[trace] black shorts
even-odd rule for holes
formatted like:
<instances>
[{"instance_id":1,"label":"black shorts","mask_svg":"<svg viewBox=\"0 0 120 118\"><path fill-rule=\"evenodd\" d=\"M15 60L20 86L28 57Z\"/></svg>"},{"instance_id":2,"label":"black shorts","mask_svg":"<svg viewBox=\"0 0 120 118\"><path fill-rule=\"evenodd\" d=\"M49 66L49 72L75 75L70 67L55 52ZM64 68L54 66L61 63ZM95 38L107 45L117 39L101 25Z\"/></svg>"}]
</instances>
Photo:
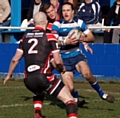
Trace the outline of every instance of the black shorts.
<instances>
[{"instance_id":1,"label":"black shorts","mask_svg":"<svg viewBox=\"0 0 120 118\"><path fill-rule=\"evenodd\" d=\"M28 77L24 79L25 86L32 92L35 94L42 94L43 92L44 91L45 91L49 94L54 96L57 97L57 96L61 90L64 86L63 81L62 83L61 79L56 78L54 74L49 75L43 74L35 74L37 75L28 76Z\"/></svg>"}]
</instances>

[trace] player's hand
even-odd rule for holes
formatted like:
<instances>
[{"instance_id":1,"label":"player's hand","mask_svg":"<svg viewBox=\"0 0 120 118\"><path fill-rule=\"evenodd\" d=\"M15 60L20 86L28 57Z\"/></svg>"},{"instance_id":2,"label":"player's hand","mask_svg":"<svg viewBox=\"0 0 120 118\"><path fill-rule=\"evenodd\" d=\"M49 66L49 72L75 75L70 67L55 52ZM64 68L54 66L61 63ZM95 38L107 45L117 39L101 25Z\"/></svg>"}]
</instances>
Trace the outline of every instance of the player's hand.
<instances>
[{"instance_id":1,"label":"player's hand","mask_svg":"<svg viewBox=\"0 0 120 118\"><path fill-rule=\"evenodd\" d=\"M79 40L75 37L73 38L66 38L65 44L68 45L68 44L75 45L76 45L76 42L77 44Z\"/></svg>"},{"instance_id":2,"label":"player's hand","mask_svg":"<svg viewBox=\"0 0 120 118\"><path fill-rule=\"evenodd\" d=\"M105 31L110 32L111 30L112 29L109 28L105 29Z\"/></svg>"},{"instance_id":3,"label":"player's hand","mask_svg":"<svg viewBox=\"0 0 120 118\"><path fill-rule=\"evenodd\" d=\"M81 35L79 39L80 42L83 42L85 40L85 36L83 35Z\"/></svg>"},{"instance_id":4,"label":"player's hand","mask_svg":"<svg viewBox=\"0 0 120 118\"><path fill-rule=\"evenodd\" d=\"M27 22L29 22L29 24L34 24L34 23L33 19L31 19Z\"/></svg>"},{"instance_id":5,"label":"player's hand","mask_svg":"<svg viewBox=\"0 0 120 118\"><path fill-rule=\"evenodd\" d=\"M7 81L12 77L9 75L7 75L3 82L3 85L6 85Z\"/></svg>"},{"instance_id":6,"label":"player's hand","mask_svg":"<svg viewBox=\"0 0 120 118\"><path fill-rule=\"evenodd\" d=\"M86 42L82 42L84 46L84 47L87 52L90 51L91 54L93 54L93 50L92 49Z\"/></svg>"},{"instance_id":7,"label":"player's hand","mask_svg":"<svg viewBox=\"0 0 120 118\"><path fill-rule=\"evenodd\" d=\"M56 64L56 67L57 71L61 73L65 73L66 69L64 65L62 64Z\"/></svg>"},{"instance_id":8,"label":"player's hand","mask_svg":"<svg viewBox=\"0 0 120 118\"><path fill-rule=\"evenodd\" d=\"M93 54L93 52L92 48L88 45L87 45L84 47L87 52L90 51L91 54Z\"/></svg>"},{"instance_id":9,"label":"player's hand","mask_svg":"<svg viewBox=\"0 0 120 118\"><path fill-rule=\"evenodd\" d=\"M64 74L66 70L65 66L63 66L63 69L62 74Z\"/></svg>"}]
</instances>

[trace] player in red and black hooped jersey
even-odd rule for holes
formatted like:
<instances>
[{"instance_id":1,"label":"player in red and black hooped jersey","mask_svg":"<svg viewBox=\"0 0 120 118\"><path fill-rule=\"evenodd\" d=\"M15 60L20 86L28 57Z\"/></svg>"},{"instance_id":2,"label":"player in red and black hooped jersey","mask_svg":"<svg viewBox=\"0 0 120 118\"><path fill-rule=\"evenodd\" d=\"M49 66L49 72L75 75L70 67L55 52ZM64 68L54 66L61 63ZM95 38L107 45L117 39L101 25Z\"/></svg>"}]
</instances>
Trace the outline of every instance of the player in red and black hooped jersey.
<instances>
[{"instance_id":1,"label":"player in red and black hooped jersey","mask_svg":"<svg viewBox=\"0 0 120 118\"><path fill-rule=\"evenodd\" d=\"M57 67L58 68L60 73L65 72L65 68L64 68L62 60L60 56L59 50L57 44L57 40L53 34L48 34L45 32L47 24L47 18L44 12L39 12L35 14L34 18L35 26L36 26L34 30L26 34L23 39L21 39L19 46L10 64L9 72L4 81L4 86L6 83L11 77L13 73L15 68L19 62L22 57L24 57L25 62L25 66L26 76L24 80L24 83L27 88L33 93L37 96L38 94L41 99L38 99L36 96L33 100L35 105L36 110L34 118L43 118L41 114L43 99L44 101L44 92L45 90L48 94L52 95L62 101L66 105L66 109L68 118L78 118L77 113L77 107L75 102L74 99L70 93L68 89L63 83L60 79L56 78L52 71L50 67L51 55L52 54ZM40 100L42 101L37 101L37 99Z\"/></svg>"},{"instance_id":2,"label":"player in red and black hooped jersey","mask_svg":"<svg viewBox=\"0 0 120 118\"><path fill-rule=\"evenodd\" d=\"M28 33L26 35L20 42L20 44L18 50L24 51L23 52L25 59L25 70L27 75L30 75L34 73L48 74L52 73L51 72L50 64L49 64L51 60L51 56L53 52L59 51L58 47L57 46L57 41L56 37L52 34L50 33L46 33L45 30L40 27L35 27L35 29Z\"/></svg>"}]
</instances>

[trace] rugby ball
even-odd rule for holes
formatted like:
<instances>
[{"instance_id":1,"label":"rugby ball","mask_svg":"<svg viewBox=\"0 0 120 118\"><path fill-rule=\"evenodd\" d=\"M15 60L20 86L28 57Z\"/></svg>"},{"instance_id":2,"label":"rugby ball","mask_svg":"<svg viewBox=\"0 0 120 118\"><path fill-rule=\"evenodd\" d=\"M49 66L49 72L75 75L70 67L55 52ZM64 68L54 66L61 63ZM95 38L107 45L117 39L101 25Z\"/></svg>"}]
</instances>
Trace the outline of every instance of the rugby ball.
<instances>
[{"instance_id":1,"label":"rugby ball","mask_svg":"<svg viewBox=\"0 0 120 118\"><path fill-rule=\"evenodd\" d=\"M76 28L72 29L68 34L68 38L75 38L76 36L76 39L79 39L82 33L82 31L81 31Z\"/></svg>"}]
</instances>

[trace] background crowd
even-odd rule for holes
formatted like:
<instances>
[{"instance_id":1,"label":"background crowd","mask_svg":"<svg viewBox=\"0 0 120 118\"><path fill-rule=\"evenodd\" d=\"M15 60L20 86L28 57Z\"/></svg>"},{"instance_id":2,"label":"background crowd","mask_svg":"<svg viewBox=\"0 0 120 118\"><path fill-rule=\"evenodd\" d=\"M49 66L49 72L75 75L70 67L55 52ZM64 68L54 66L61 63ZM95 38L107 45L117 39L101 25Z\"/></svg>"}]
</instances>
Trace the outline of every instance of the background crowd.
<instances>
[{"instance_id":1,"label":"background crowd","mask_svg":"<svg viewBox=\"0 0 120 118\"><path fill-rule=\"evenodd\" d=\"M62 2L59 0L50 0L49 2L54 5L54 6L56 10L59 15L60 18L62 18L62 14L61 7L64 2L69 2L73 4L75 12L73 17L81 19L89 26L96 26L100 27L103 25L102 23L102 18L106 19L104 21L104 25L107 26L113 25L114 26L118 26L120 25L119 21L120 22L119 18L120 16L119 7L120 9L120 0L115 0L115 2L107 12L106 16L104 16L102 12L103 12L101 5L101 1L99 0L63 0ZM27 26L32 23L33 23L33 17L36 12L42 11L46 12L45 11L44 5L47 3L43 0L29 0L30 4L30 6L26 4L27 8L28 7L30 8L28 9L22 13L21 26ZM10 26L10 14L12 11L11 7L10 6L10 0L5 0L3 3L3 0L1 0L0 3L0 26ZM112 29L108 28L103 31L103 39L100 40L103 40L103 43L110 43L117 44L120 42L119 39L120 32L119 29ZM0 42L4 42L1 32L4 30L2 29L0 29ZM92 30L94 34L94 32L96 30ZM102 29L97 29L100 30Z\"/></svg>"}]
</instances>

